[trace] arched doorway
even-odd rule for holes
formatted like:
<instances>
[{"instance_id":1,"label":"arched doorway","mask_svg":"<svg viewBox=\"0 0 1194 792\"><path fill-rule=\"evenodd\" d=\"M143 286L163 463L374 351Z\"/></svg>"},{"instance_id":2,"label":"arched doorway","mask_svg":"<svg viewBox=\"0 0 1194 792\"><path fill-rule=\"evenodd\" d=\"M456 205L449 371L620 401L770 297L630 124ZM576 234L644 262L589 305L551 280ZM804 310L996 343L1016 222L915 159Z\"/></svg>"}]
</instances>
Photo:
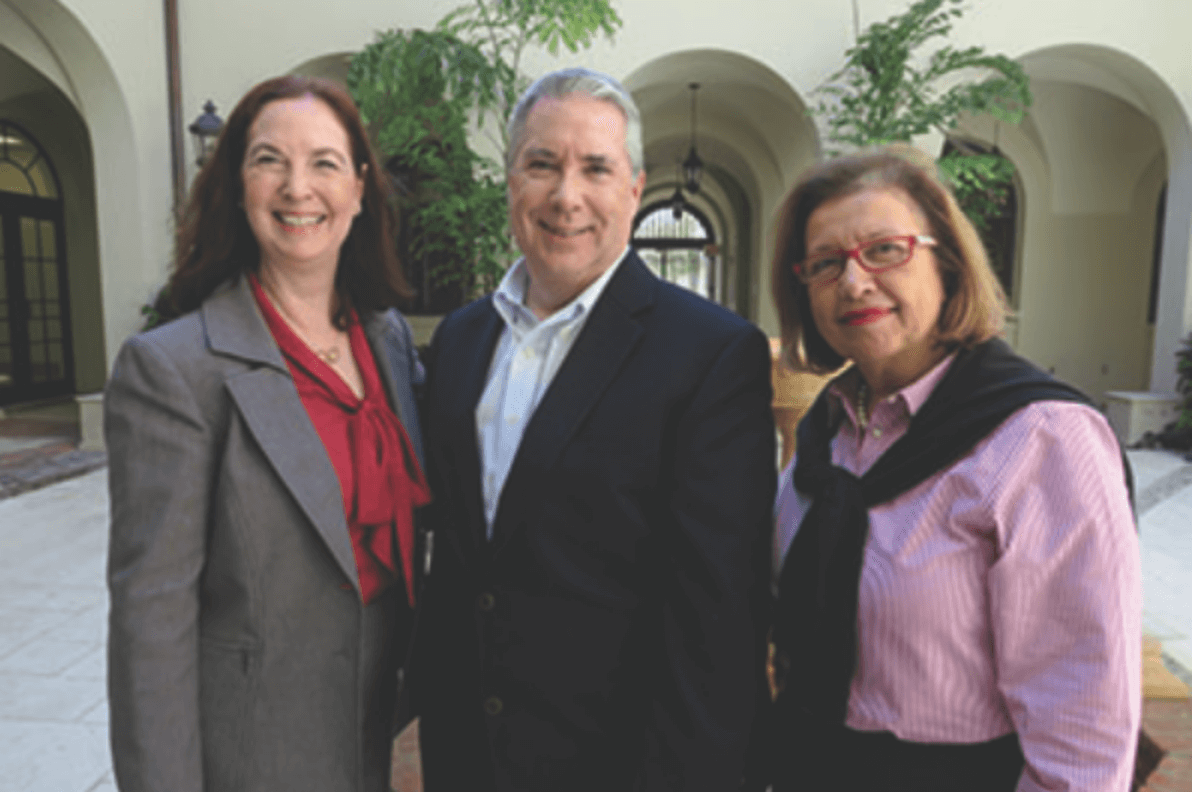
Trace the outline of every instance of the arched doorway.
<instances>
[{"instance_id":1,"label":"arched doorway","mask_svg":"<svg viewBox=\"0 0 1194 792\"><path fill-rule=\"evenodd\" d=\"M774 334L779 329L773 305L767 298L773 229L767 226L791 184L819 150L816 128L792 82L750 51L702 48L669 51L635 68L622 82L632 93L642 116L645 170L644 205L664 200L675 189L676 167L694 147L705 165L698 191L685 199L712 221L717 237L715 300ZM699 84L695 111L689 83Z\"/></svg>"},{"instance_id":2,"label":"arched doorway","mask_svg":"<svg viewBox=\"0 0 1194 792\"><path fill-rule=\"evenodd\" d=\"M717 244L712 225L698 209L687 203L678 208L671 200L654 202L643 209L636 215L631 244L650 269L663 280L679 285L714 301L718 300Z\"/></svg>"},{"instance_id":3,"label":"arched doorway","mask_svg":"<svg viewBox=\"0 0 1194 792\"><path fill-rule=\"evenodd\" d=\"M69 321L68 289L61 189L54 168L37 142L16 124L0 119L0 302L0 405L71 394L74 390L74 370Z\"/></svg>"},{"instance_id":4,"label":"arched doorway","mask_svg":"<svg viewBox=\"0 0 1194 792\"><path fill-rule=\"evenodd\" d=\"M1004 171L1007 175L1005 179L996 179L988 182L985 189L978 189L969 184L954 186L954 193L962 209L973 222L988 255L990 264L1012 306L1017 305L1017 258L1019 198L1015 165L1001 153L997 143L990 144L958 137L948 137L943 145L941 160L955 154L985 157L994 172Z\"/></svg>"}]
</instances>

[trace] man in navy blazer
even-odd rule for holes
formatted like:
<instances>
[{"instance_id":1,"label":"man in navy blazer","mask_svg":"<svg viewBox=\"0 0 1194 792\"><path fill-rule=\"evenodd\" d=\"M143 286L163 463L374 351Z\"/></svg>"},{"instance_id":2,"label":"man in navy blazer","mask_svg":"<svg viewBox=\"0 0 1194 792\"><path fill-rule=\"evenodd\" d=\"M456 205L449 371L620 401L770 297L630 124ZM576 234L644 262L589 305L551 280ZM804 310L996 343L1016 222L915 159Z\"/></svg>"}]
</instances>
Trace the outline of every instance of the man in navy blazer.
<instances>
[{"instance_id":1,"label":"man in navy blazer","mask_svg":"<svg viewBox=\"0 0 1194 792\"><path fill-rule=\"evenodd\" d=\"M767 691L763 680L771 515L776 479L768 345L760 330L714 303L655 278L628 245L645 180L639 114L627 91L611 77L583 68L551 73L530 87L512 114L507 171L510 218L523 258L513 265L496 292L446 317L430 345L425 413L428 474L434 490L435 555L422 597L408 679L420 723L425 788L429 791L736 790L741 784L750 732Z\"/></svg>"}]
</instances>

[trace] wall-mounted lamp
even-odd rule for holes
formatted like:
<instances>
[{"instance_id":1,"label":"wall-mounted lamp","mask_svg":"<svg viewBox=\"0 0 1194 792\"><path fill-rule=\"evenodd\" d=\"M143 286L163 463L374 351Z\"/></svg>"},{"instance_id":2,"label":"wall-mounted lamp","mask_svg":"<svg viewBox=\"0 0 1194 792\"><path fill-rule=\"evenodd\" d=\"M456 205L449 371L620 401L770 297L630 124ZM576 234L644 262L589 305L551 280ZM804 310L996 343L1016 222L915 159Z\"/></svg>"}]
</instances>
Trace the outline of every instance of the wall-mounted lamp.
<instances>
[{"instance_id":1,"label":"wall-mounted lamp","mask_svg":"<svg viewBox=\"0 0 1194 792\"><path fill-rule=\"evenodd\" d=\"M202 168L212 150L223 126L223 120L215 112L217 108L210 99L203 106L203 113L199 116L189 125L188 129L194 137L197 154L196 164Z\"/></svg>"}]
</instances>

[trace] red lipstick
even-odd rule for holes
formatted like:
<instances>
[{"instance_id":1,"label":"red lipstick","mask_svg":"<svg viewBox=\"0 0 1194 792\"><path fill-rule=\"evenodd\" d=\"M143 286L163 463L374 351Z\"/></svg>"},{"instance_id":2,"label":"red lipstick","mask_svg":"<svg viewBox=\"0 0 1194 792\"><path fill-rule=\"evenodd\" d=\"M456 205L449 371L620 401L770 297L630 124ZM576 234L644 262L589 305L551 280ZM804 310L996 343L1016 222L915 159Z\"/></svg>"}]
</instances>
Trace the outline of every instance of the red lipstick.
<instances>
[{"instance_id":1,"label":"red lipstick","mask_svg":"<svg viewBox=\"0 0 1194 792\"><path fill-rule=\"evenodd\" d=\"M840 321L845 324L851 326L858 326L872 323L880 319L889 313L888 309L873 308L847 312L841 316Z\"/></svg>"}]
</instances>

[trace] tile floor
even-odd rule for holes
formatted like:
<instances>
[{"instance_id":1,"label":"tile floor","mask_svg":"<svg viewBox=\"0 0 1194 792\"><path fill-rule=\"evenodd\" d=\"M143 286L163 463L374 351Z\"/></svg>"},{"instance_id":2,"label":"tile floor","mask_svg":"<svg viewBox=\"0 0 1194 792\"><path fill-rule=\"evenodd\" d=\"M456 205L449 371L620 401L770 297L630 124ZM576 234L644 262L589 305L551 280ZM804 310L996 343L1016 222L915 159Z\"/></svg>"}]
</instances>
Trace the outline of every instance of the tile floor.
<instances>
[{"instance_id":1,"label":"tile floor","mask_svg":"<svg viewBox=\"0 0 1194 792\"><path fill-rule=\"evenodd\" d=\"M107 740L104 651L107 607L104 579L107 525L106 468L0 502L0 792L115 792ZM1191 651L1191 510L1190 463L1167 452L1129 452L1136 475L1138 500L1143 506L1140 519L1146 629L1161 640L1164 652L1189 672Z\"/></svg>"}]
</instances>

